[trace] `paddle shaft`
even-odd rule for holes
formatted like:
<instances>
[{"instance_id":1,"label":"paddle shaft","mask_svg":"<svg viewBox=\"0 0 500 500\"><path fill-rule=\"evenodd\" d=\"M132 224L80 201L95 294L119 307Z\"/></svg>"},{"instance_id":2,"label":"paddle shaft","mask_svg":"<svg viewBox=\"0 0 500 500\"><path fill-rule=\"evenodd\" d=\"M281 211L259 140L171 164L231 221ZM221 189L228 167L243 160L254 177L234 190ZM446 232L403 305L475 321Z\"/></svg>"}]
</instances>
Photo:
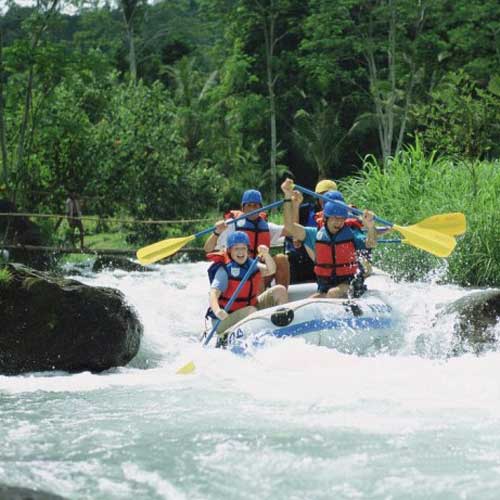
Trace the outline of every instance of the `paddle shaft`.
<instances>
[{"instance_id":1,"label":"paddle shaft","mask_svg":"<svg viewBox=\"0 0 500 500\"><path fill-rule=\"evenodd\" d=\"M321 199L325 202L332 202L345 207L351 212L357 215L362 215L364 211L349 206L342 202L337 200L332 200L326 196L320 194L308 189L298 185L293 186L299 191L305 194ZM385 225L385 226L392 227L394 226L394 224L377 216L374 216L374 219L378 222Z\"/></svg>"},{"instance_id":2,"label":"paddle shaft","mask_svg":"<svg viewBox=\"0 0 500 500\"><path fill-rule=\"evenodd\" d=\"M257 209L244 214L234 219L230 219L225 222L228 224L235 223L240 220L244 219L264 211L266 211L279 206L283 204L284 200L279 200L263 207ZM197 238L203 236L212 232L216 229L216 225L211 227L194 234L194 238Z\"/></svg>"},{"instance_id":3,"label":"paddle shaft","mask_svg":"<svg viewBox=\"0 0 500 500\"><path fill-rule=\"evenodd\" d=\"M235 291L226 305L224 311L228 313L235 300L236 300L242 288L254 271L258 264L258 259L256 258L252 263L243 277ZM206 346L209 342L220 324L222 320L217 319L214 324L210 332L205 339L203 345Z\"/></svg>"}]
</instances>

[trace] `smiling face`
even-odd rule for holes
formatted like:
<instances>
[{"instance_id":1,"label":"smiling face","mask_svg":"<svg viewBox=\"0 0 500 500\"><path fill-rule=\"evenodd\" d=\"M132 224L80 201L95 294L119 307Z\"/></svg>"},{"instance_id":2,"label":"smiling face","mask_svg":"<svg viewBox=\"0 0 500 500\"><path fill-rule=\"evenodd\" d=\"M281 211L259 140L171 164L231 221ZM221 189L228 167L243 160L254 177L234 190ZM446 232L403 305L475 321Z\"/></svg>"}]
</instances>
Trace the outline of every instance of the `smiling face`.
<instances>
[{"instance_id":1,"label":"smiling face","mask_svg":"<svg viewBox=\"0 0 500 500\"><path fill-rule=\"evenodd\" d=\"M248 258L248 249L247 245L243 244L236 244L229 249L229 253L232 260L236 262L237 264L242 265L245 263Z\"/></svg>"},{"instance_id":2,"label":"smiling face","mask_svg":"<svg viewBox=\"0 0 500 500\"><path fill-rule=\"evenodd\" d=\"M343 227L345 222L345 218L341 217L334 216L332 217L328 217L326 220L327 227L330 232L330 233L334 234L339 231Z\"/></svg>"}]
</instances>

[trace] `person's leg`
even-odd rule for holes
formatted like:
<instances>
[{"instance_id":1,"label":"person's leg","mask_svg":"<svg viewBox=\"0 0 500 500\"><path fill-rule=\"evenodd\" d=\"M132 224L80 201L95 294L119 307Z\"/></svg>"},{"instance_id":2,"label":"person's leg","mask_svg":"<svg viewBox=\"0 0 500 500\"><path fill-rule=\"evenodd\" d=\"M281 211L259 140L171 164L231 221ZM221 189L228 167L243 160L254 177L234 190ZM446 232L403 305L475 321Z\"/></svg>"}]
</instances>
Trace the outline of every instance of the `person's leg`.
<instances>
[{"instance_id":1,"label":"person's leg","mask_svg":"<svg viewBox=\"0 0 500 500\"><path fill-rule=\"evenodd\" d=\"M76 226L73 219L68 218L68 222L70 234L70 243L72 247L75 247L75 239L74 241L75 236L75 232Z\"/></svg>"},{"instance_id":2,"label":"person's leg","mask_svg":"<svg viewBox=\"0 0 500 500\"><path fill-rule=\"evenodd\" d=\"M222 335L226 330L240 321L250 314L258 310L252 306L247 306L233 312L229 314L229 317L222 321L217 328L217 334Z\"/></svg>"},{"instance_id":3,"label":"person's leg","mask_svg":"<svg viewBox=\"0 0 500 500\"><path fill-rule=\"evenodd\" d=\"M327 298L346 298L348 297L349 287L349 282L345 282L341 283L336 286L329 289L326 295Z\"/></svg>"},{"instance_id":4,"label":"person's leg","mask_svg":"<svg viewBox=\"0 0 500 500\"><path fill-rule=\"evenodd\" d=\"M290 266L288 256L284 254L278 254L273 257L276 265L276 269L275 276L276 284L284 286L286 289L290 284Z\"/></svg>"},{"instance_id":5,"label":"person's leg","mask_svg":"<svg viewBox=\"0 0 500 500\"><path fill-rule=\"evenodd\" d=\"M276 305L280 305L286 303L288 298L288 294L286 288L282 285L276 285L268 289L257 297L257 310L265 309Z\"/></svg>"},{"instance_id":6,"label":"person's leg","mask_svg":"<svg viewBox=\"0 0 500 500\"><path fill-rule=\"evenodd\" d=\"M280 305L285 304L288 300L288 295L287 288L284 286L279 284L271 288L271 290L275 304L276 305Z\"/></svg>"},{"instance_id":7,"label":"person's leg","mask_svg":"<svg viewBox=\"0 0 500 500\"><path fill-rule=\"evenodd\" d=\"M84 247L84 229L81 220L78 220L77 222L77 226L79 233L80 245L80 247L83 251Z\"/></svg>"}]
</instances>

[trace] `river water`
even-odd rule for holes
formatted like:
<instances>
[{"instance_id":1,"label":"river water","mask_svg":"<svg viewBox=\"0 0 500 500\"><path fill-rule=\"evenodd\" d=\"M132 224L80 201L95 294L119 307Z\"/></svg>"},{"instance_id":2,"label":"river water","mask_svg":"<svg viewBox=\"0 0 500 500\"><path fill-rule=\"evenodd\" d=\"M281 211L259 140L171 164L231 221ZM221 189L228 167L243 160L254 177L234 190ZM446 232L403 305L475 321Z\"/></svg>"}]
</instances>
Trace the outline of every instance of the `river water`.
<instances>
[{"instance_id":1,"label":"river water","mask_svg":"<svg viewBox=\"0 0 500 500\"><path fill-rule=\"evenodd\" d=\"M199 350L199 340L207 298L206 265L202 263L160 265L151 273L104 272L77 278L90 285L118 287L136 309L146 329L140 353L129 366L100 374L44 373L13 377L0 376L0 483L46 490L71 499L420 499L498 499L500 494L500 352L449 357L453 317L435 319L442 307L471 291L436 284L433 275L425 283L395 284L383 277L375 279L384 296L403 318L392 347L368 356L347 355L326 348L306 345L299 339L280 340L244 358L219 350ZM192 376L177 375L174 370L192 359L198 368Z\"/></svg>"}]
</instances>

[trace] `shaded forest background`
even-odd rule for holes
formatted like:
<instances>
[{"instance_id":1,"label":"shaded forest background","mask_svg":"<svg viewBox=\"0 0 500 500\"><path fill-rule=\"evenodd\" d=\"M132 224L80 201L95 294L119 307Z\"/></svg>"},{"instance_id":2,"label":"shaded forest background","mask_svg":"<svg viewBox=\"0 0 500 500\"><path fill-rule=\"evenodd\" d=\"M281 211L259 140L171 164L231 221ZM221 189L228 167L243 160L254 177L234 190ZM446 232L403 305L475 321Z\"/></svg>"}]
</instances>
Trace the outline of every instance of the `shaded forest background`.
<instances>
[{"instance_id":1,"label":"shaded forest background","mask_svg":"<svg viewBox=\"0 0 500 500\"><path fill-rule=\"evenodd\" d=\"M494 161L500 155L500 6L497 0L162 0L148 3L142 0L96 1L38 0L28 7L6 2L0 16L0 110L1 182L19 207L27 211L60 213L68 189L76 190L85 201L86 214L124 215L139 219L172 219L204 216L208 211L238 206L242 189L258 187L271 202L283 175L292 175L306 187L325 177L337 179L357 173L368 154L385 169L403 151L417 143L423 154L447 157L451 169L458 162ZM153 238L157 229L149 229L144 238Z\"/></svg>"}]
</instances>

